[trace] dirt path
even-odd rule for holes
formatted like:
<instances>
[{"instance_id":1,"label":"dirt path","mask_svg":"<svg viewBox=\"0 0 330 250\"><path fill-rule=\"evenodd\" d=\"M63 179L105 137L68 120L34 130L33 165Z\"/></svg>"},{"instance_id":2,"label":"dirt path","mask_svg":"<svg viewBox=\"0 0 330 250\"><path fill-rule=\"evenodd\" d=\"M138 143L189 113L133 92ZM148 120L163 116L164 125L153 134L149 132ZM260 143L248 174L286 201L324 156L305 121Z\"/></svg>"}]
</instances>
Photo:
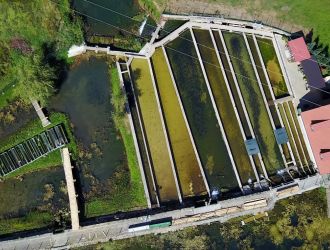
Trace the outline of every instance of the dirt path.
<instances>
[{"instance_id":1,"label":"dirt path","mask_svg":"<svg viewBox=\"0 0 330 250\"><path fill-rule=\"evenodd\" d=\"M290 22L286 22L282 21L276 11L266 10L262 9L262 5L255 2L252 7L250 1L244 1L237 5L232 5L230 1L228 3L210 2L206 0L192 0L188 1L184 0L168 0L164 6L164 11L168 13L181 14L203 14L205 15L210 14L237 19L247 20L252 21L256 20L261 21L265 24L279 28L289 32L293 32L303 30L306 34L309 30L301 26L295 25ZM290 10L289 7L282 7L281 12L286 12Z\"/></svg>"}]
</instances>

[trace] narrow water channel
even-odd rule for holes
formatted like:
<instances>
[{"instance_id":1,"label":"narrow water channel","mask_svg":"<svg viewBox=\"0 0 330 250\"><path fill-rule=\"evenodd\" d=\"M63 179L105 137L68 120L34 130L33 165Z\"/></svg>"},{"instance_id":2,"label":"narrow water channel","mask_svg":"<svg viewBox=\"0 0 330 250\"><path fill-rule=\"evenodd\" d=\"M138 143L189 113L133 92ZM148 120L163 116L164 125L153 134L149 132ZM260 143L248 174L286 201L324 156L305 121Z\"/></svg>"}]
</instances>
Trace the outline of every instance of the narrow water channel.
<instances>
[{"instance_id":1,"label":"narrow water channel","mask_svg":"<svg viewBox=\"0 0 330 250\"><path fill-rule=\"evenodd\" d=\"M230 159L220 130L206 85L194 45L189 30L187 30L178 38L168 44L166 50L175 79L192 132L206 175L210 185L210 189L217 189L225 193L236 189L238 185Z\"/></svg>"}]
</instances>

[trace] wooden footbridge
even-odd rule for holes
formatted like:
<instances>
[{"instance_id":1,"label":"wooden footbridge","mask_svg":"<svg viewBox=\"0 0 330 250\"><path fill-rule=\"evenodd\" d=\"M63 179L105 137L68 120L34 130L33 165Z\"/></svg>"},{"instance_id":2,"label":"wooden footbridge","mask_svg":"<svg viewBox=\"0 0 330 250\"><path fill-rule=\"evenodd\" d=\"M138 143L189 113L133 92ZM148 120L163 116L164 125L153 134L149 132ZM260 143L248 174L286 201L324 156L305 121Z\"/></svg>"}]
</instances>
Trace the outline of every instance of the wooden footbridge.
<instances>
[{"instance_id":1,"label":"wooden footbridge","mask_svg":"<svg viewBox=\"0 0 330 250\"><path fill-rule=\"evenodd\" d=\"M79 213L77 201L76 197L77 197L74 184L75 180L74 180L72 172L72 168L73 168L71 164L69 151L68 148L63 148L62 150L61 148L61 153L63 164L65 175L66 180L69 199L70 210L71 218L72 230L77 230L80 228L79 221Z\"/></svg>"}]
</instances>

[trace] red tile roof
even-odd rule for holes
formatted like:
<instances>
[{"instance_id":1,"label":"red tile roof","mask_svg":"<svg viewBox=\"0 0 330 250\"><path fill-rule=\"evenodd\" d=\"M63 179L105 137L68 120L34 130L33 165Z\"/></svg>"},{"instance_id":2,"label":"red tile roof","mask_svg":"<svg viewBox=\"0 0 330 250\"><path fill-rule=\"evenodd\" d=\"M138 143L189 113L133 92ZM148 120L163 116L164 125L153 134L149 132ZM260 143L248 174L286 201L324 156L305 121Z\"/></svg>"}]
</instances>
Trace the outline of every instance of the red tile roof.
<instances>
[{"instance_id":1,"label":"red tile roof","mask_svg":"<svg viewBox=\"0 0 330 250\"><path fill-rule=\"evenodd\" d=\"M301 114L303 121L307 134L313 153L318 168L321 174L330 174L330 156L329 158L330 148L330 105L326 105L321 107L304 112Z\"/></svg>"},{"instance_id":2,"label":"red tile roof","mask_svg":"<svg viewBox=\"0 0 330 250\"><path fill-rule=\"evenodd\" d=\"M303 37L301 37L296 39L295 39L288 42L288 46L292 54L295 61L298 62L305 60L310 58L311 56L308 50L305 42Z\"/></svg>"}]
</instances>

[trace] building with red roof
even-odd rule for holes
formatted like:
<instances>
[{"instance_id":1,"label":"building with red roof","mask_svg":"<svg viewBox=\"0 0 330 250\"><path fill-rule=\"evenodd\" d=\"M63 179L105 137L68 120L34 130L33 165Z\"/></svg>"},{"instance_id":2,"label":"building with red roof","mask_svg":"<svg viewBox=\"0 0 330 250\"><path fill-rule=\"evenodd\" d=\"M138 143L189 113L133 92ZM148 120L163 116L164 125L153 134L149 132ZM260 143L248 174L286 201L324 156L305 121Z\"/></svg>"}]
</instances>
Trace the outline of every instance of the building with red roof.
<instances>
[{"instance_id":1,"label":"building with red roof","mask_svg":"<svg viewBox=\"0 0 330 250\"><path fill-rule=\"evenodd\" d=\"M308 50L307 46L303 37L301 37L296 39L295 39L288 42L288 46L291 53L294 59L294 61L299 62L303 61L304 60L312 58Z\"/></svg>"},{"instance_id":2,"label":"building with red roof","mask_svg":"<svg viewBox=\"0 0 330 250\"><path fill-rule=\"evenodd\" d=\"M305 129L307 133L308 139L310 143L317 166L319 170L320 174L330 174L330 105L327 105L320 107L307 111L306 111L301 114Z\"/></svg>"}]
</instances>

